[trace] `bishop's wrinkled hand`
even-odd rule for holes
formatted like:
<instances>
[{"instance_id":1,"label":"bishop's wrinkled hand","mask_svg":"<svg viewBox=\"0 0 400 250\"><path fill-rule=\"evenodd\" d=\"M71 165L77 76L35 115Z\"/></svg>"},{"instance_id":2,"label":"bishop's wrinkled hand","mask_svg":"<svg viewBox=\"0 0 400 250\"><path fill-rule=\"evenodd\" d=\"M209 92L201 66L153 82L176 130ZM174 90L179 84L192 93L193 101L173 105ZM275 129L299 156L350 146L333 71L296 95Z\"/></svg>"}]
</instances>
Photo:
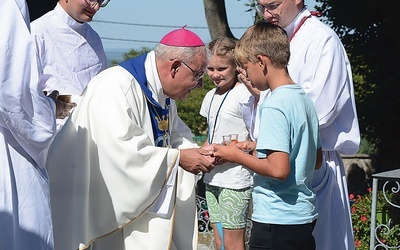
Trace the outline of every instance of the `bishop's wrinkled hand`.
<instances>
[{"instance_id":1,"label":"bishop's wrinkled hand","mask_svg":"<svg viewBox=\"0 0 400 250\"><path fill-rule=\"evenodd\" d=\"M200 148L191 148L187 149L181 149L180 152L180 166L187 171L192 173L194 174L198 174L201 172L205 173L211 171L214 167L214 163L213 165L214 160L212 158L213 151Z\"/></svg>"}]
</instances>

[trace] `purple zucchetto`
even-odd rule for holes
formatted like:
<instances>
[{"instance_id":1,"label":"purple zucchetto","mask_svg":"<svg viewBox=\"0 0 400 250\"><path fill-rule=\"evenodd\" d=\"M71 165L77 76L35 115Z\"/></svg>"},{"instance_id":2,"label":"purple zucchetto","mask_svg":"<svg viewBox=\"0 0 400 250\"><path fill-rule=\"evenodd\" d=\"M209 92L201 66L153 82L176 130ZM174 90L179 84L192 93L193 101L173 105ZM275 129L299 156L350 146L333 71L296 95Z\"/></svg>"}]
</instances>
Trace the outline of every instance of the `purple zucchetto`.
<instances>
[{"instance_id":1,"label":"purple zucchetto","mask_svg":"<svg viewBox=\"0 0 400 250\"><path fill-rule=\"evenodd\" d=\"M174 30L165 35L161 40L160 43L166 45L170 46L183 47L194 47L205 46L204 42L202 41L200 37L191 31L186 29L185 30L186 25L180 29Z\"/></svg>"}]
</instances>

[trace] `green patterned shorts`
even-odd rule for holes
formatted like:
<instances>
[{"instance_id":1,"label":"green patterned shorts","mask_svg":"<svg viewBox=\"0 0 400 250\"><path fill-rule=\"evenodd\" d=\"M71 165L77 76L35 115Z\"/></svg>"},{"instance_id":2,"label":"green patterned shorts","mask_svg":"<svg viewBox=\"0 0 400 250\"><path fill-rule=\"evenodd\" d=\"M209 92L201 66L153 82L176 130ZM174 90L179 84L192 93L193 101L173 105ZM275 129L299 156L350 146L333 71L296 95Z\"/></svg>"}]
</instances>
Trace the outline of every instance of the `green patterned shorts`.
<instances>
[{"instance_id":1,"label":"green patterned shorts","mask_svg":"<svg viewBox=\"0 0 400 250\"><path fill-rule=\"evenodd\" d=\"M252 187L249 187L241 189L231 189L214 186L206 184L206 198L210 219L212 223L221 222L223 228L232 229L236 229L245 228L246 226L252 192Z\"/></svg>"}]
</instances>

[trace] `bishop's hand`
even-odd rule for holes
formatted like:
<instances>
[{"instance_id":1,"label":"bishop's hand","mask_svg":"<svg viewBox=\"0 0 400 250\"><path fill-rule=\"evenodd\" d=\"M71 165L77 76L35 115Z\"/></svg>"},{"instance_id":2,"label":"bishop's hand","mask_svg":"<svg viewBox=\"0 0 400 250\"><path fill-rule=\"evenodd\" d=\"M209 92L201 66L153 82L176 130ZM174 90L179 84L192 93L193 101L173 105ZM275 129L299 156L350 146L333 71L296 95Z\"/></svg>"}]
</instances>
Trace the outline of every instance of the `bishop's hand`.
<instances>
[{"instance_id":1,"label":"bishop's hand","mask_svg":"<svg viewBox=\"0 0 400 250\"><path fill-rule=\"evenodd\" d=\"M211 171L214 167L214 157L212 157L213 151L199 148L192 148L188 149L181 149L180 152L180 166L187 171L192 173L194 174L198 174L201 172L205 173Z\"/></svg>"}]
</instances>

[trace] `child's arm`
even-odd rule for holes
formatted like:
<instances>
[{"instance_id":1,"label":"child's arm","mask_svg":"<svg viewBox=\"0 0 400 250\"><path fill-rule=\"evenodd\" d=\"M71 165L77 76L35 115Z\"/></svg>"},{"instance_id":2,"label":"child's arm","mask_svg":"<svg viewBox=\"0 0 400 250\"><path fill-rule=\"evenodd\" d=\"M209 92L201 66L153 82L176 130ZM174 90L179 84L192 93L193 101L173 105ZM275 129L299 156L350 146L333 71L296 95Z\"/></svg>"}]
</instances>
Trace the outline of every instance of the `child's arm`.
<instances>
[{"instance_id":1,"label":"child's arm","mask_svg":"<svg viewBox=\"0 0 400 250\"><path fill-rule=\"evenodd\" d=\"M236 144L237 147L243 151L250 154L254 154L255 153L256 141L241 141Z\"/></svg>"},{"instance_id":2,"label":"child's arm","mask_svg":"<svg viewBox=\"0 0 400 250\"><path fill-rule=\"evenodd\" d=\"M225 161L234 162L245 166L256 173L265 176L283 181L287 179L290 173L290 169L289 154L284 152L278 151L268 151L268 158L260 159L255 156L247 154L238 148L235 144L231 143L231 144L227 146L217 145L214 146L214 156L220 158Z\"/></svg>"}]
</instances>

